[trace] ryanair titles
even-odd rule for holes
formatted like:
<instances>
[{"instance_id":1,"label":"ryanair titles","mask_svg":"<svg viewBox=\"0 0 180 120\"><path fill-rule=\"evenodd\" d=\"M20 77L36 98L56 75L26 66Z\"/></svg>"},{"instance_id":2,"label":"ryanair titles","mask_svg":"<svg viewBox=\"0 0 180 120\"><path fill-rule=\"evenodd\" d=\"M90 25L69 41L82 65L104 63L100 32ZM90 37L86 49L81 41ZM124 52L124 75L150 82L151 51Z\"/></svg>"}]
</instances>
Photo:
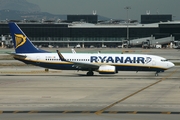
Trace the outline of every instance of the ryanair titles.
<instances>
[{"instance_id":1,"label":"ryanair titles","mask_svg":"<svg viewBox=\"0 0 180 120\"><path fill-rule=\"evenodd\" d=\"M145 64L143 63L148 63L152 60L151 59L150 57L145 57L147 58L143 57L130 57L126 56L128 57L125 57L121 56L123 57L113 56L115 57L109 56L102 56L104 57L100 56L91 56L90 58L90 62L96 62L107 63L111 62L109 63L140 63Z\"/></svg>"}]
</instances>

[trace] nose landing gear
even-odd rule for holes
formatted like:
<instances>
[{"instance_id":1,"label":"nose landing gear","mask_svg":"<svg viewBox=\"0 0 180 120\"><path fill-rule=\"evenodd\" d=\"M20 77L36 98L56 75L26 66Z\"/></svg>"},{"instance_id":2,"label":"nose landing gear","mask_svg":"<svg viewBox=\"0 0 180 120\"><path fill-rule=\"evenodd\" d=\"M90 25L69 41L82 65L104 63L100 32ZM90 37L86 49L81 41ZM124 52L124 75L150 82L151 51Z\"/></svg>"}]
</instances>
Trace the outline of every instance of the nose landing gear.
<instances>
[{"instance_id":1,"label":"nose landing gear","mask_svg":"<svg viewBox=\"0 0 180 120\"><path fill-rule=\"evenodd\" d=\"M158 76L161 71L156 71L155 76Z\"/></svg>"}]
</instances>

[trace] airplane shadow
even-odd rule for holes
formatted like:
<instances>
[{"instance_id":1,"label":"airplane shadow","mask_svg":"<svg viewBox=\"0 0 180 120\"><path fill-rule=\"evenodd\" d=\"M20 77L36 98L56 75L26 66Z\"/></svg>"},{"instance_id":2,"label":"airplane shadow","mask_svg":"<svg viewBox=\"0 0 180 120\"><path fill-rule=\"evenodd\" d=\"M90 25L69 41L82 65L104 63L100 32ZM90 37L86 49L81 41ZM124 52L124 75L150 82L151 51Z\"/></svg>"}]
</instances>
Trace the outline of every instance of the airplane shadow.
<instances>
[{"instance_id":1,"label":"airplane shadow","mask_svg":"<svg viewBox=\"0 0 180 120\"><path fill-rule=\"evenodd\" d=\"M35 76L51 76L64 77L89 77L87 78L94 77L117 77L117 74L116 76L110 75L98 75L88 76L85 74L65 74L67 75L58 74L60 75L56 74L51 75L53 74L42 74L44 75L40 74L28 74L30 75L26 74L4 74L0 75L1 76L30 76L28 77Z\"/></svg>"},{"instance_id":2,"label":"airplane shadow","mask_svg":"<svg viewBox=\"0 0 180 120\"><path fill-rule=\"evenodd\" d=\"M99 77L97 76L102 77L101 75L97 75L89 76L83 74L79 74L65 75L47 75L49 74L44 75L40 74L42 75L38 74L40 75L34 74L35 75L30 74L32 75L23 74L25 75L21 74L7 74L3 75L0 75L1 76L57 76L62 77L60 76L65 77Z\"/></svg>"}]
</instances>

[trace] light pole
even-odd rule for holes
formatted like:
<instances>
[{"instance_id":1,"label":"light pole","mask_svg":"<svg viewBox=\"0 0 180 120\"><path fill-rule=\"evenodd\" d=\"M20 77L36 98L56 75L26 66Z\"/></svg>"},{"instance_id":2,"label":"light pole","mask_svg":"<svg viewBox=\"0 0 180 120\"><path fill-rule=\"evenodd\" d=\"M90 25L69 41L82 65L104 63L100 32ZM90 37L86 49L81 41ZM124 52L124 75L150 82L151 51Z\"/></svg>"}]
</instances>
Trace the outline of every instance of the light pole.
<instances>
[{"instance_id":1,"label":"light pole","mask_svg":"<svg viewBox=\"0 0 180 120\"><path fill-rule=\"evenodd\" d=\"M128 10L132 8L128 6L127 7L123 8L127 10L127 40L129 40L129 23Z\"/></svg>"}]
</instances>

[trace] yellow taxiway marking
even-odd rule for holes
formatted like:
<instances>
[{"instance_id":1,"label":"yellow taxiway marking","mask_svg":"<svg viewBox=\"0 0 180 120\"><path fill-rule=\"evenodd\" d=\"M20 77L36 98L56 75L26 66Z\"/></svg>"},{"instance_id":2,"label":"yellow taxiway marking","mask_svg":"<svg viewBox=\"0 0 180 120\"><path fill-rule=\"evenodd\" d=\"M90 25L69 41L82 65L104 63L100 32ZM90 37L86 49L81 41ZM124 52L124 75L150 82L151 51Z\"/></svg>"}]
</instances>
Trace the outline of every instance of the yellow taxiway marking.
<instances>
[{"instance_id":1,"label":"yellow taxiway marking","mask_svg":"<svg viewBox=\"0 0 180 120\"><path fill-rule=\"evenodd\" d=\"M64 113L70 113L74 111L65 111L62 113L66 114Z\"/></svg>"},{"instance_id":2,"label":"yellow taxiway marking","mask_svg":"<svg viewBox=\"0 0 180 120\"><path fill-rule=\"evenodd\" d=\"M130 114L136 114L137 112L138 111L135 111L131 112L127 112Z\"/></svg>"},{"instance_id":3,"label":"yellow taxiway marking","mask_svg":"<svg viewBox=\"0 0 180 120\"><path fill-rule=\"evenodd\" d=\"M82 111L82 113L86 114L90 114L90 111Z\"/></svg>"},{"instance_id":4,"label":"yellow taxiway marking","mask_svg":"<svg viewBox=\"0 0 180 120\"><path fill-rule=\"evenodd\" d=\"M26 113L31 114L39 114L50 113L50 114L54 113L69 114L93 114L97 111L36 111L32 110L30 111L0 111L0 114L12 114L10 113L17 114L28 114ZM168 111L105 111L102 113L107 114L165 114L163 115L170 114L178 114L179 116L180 112L178 111L170 111L172 112Z\"/></svg>"},{"instance_id":5,"label":"yellow taxiway marking","mask_svg":"<svg viewBox=\"0 0 180 120\"><path fill-rule=\"evenodd\" d=\"M38 113L38 111L30 111L27 113Z\"/></svg>"},{"instance_id":6,"label":"yellow taxiway marking","mask_svg":"<svg viewBox=\"0 0 180 120\"><path fill-rule=\"evenodd\" d=\"M13 113L18 113L20 111L13 111Z\"/></svg>"},{"instance_id":7,"label":"yellow taxiway marking","mask_svg":"<svg viewBox=\"0 0 180 120\"><path fill-rule=\"evenodd\" d=\"M171 114L171 112L162 112L162 114Z\"/></svg>"},{"instance_id":8,"label":"yellow taxiway marking","mask_svg":"<svg viewBox=\"0 0 180 120\"><path fill-rule=\"evenodd\" d=\"M133 96L146 89L161 82L165 80L171 76L176 72L177 72L178 69L175 70L166 76L162 78L156 82L149 85L137 91L122 99L120 99L120 100L115 102L104 108L95 112L95 114L99 115L105 111L106 110L110 108L123 101Z\"/></svg>"}]
</instances>

